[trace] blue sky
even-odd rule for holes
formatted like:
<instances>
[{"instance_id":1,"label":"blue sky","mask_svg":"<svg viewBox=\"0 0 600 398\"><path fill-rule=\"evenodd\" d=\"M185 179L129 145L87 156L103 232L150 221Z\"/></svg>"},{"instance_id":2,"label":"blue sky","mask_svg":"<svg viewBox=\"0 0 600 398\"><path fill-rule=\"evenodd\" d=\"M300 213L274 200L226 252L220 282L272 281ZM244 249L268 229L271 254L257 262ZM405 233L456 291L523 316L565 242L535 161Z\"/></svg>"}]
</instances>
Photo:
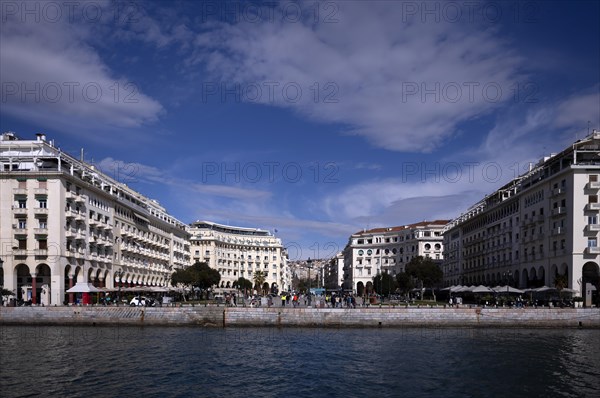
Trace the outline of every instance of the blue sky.
<instances>
[{"instance_id":1,"label":"blue sky","mask_svg":"<svg viewBox=\"0 0 600 398\"><path fill-rule=\"evenodd\" d=\"M171 214L188 223L199 219L278 231L292 258L328 257L344 247L350 234L362 229L454 217L549 153L558 151L593 128L600 129L600 5L592 1L488 2L314 1L226 2L212 1L117 2L104 1L70 2L2 1L0 37L1 131L13 130L25 139L43 131L64 150L76 155L84 147L87 161L165 206Z\"/></svg>"}]
</instances>

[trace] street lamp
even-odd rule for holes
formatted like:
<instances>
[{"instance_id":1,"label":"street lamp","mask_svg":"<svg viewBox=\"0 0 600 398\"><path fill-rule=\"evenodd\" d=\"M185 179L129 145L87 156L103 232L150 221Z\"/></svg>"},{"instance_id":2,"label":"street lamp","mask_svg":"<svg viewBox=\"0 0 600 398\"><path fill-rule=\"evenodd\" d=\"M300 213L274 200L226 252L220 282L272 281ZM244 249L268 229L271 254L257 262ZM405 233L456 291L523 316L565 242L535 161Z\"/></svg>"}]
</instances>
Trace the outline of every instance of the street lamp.
<instances>
[{"instance_id":1,"label":"street lamp","mask_svg":"<svg viewBox=\"0 0 600 398\"><path fill-rule=\"evenodd\" d=\"M122 282L121 277L122 279L123 271L121 270L119 270L115 272L115 276L118 276L119 278L118 287L117 306L119 305L121 298L121 288Z\"/></svg>"},{"instance_id":2,"label":"street lamp","mask_svg":"<svg viewBox=\"0 0 600 398\"><path fill-rule=\"evenodd\" d=\"M508 298L510 286L510 281L512 278L512 273L511 271L507 271L503 273L503 277L506 279L507 287L507 301L508 303Z\"/></svg>"},{"instance_id":3,"label":"street lamp","mask_svg":"<svg viewBox=\"0 0 600 398\"><path fill-rule=\"evenodd\" d=\"M312 268L312 261L309 256L308 260L307 258L308 277L308 287L309 285L308 294L308 305L310 308L311 304L311 284L310 271Z\"/></svg>"}]
</instances>

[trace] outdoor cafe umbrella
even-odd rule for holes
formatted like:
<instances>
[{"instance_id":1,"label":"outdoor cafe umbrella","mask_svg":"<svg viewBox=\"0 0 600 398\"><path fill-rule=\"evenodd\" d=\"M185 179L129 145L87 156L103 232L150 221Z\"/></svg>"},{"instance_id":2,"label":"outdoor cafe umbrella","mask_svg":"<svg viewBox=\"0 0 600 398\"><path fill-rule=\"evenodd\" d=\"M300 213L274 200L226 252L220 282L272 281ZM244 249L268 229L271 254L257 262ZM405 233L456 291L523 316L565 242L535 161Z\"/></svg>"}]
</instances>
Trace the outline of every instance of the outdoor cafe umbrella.
<instances>
[{"instance_id":1,"label":"outdoor cafe umbrella","mask_svg":"<svg viewBox=\"0 0 600 398\"><path fill-rule=\"evenodd\" d=\"M77 282L74 286L65 291L67 292L65 293L92 293L101 292L103 291L99 289L94 286L90 283L81 282Z\"/></svg>"},{"instance_id":2,"label":"outdoor cafe umbrella","mask_svg":"<svg viewBox=\"0 0 600 398\"><path fill-rule=\"evenodd\" d=\"M525 293L525 290L518 289L511 286L498 286L494 288L494 291L498 293L508 293L521 294Z\"/></svg>"},{"instance_id":3,"label":"outdoor cafe umbrella","mask_svg":"<svg viewBox=\"0 0 600 398\"><path fill-rule=\"evenodd\" d=\"M480 285L479 286L472 288L474 289L469 289L471 292L480 294L483 293L494 293L494 290L486 286Z\"/></svg>"}]
</instances>

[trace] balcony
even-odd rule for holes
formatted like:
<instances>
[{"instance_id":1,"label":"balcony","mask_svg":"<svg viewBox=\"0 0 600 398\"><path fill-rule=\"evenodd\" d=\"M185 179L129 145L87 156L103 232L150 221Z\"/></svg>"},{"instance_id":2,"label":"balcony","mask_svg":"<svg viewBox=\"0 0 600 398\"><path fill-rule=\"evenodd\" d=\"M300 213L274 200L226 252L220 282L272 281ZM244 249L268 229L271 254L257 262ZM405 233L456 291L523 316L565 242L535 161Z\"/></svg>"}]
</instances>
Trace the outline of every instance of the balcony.
<instances>
[{"instance_id":1,"label":"balcony","mask_svg":"<svg viewBox=\"0 0 600 398\"><path fill-rule=\"evenodd\" d=\"M565 227L557 227L552 230L552 236L560 235L565 234Z\"/></svg>"},{"instance_id":2,"label":"balcony","mask_svg":"<svg viewBox=\"0 0 600 398\"><path fill-rule=\"evenodd\" d=\"M48 250L46 249L35 249L35 256L48 256Z\"/></svg>"},{"instance_id":3,"label":"balcony","mask_svg":"<svg viewBox=\"0 0 600 398\"><path fill-rule=\"evenodd\" d=\"M596 211L600 210L600 203L588 203L585 208L586 211Z\"/></svg>"},{"instance_id":4,"label":"balcony","mask_svg":"<svg viewBox=\"0 0 600 398\"><path fill-rule=\"evenodd\" d=\"M15 206L12 209L14 216L27 216L27 208L20 208Z\"/></svg>"},{"instance_id":5,"label":"balcony","mask_svg":"<svg viewBox=\"0 0 600 398\"><path fill-rule=\"evenodd\" d=\"M556 188L551 191L551 195L552 197L560 195L565 194L565 188Z\"/></svg>"},{"instance_id":6,"label":"balcony","mask_svg":"<svg viewBox=\"0 0 600 398\"><path fill-rule=\"evenodd\" d=\"M48 229L44 227L39 227L41 228L34 228L34 234L39 235L47 235L48 233Z\"/></svg>"},{"instance_id":7,"label":"balcony","mask_svg":"<svg viewBox=\"0 0 600 398\"><path fill-rule=\"evenodd\" d=\"M585 226L585 232L590 232L594 233L600 231L600 224L589 224Z\"/></svg>"},{"instance_id":8,"label":"balcony","mask_svg":"<svg viewBox=\"0 0 600 398\"><path fill-rule=\"evenodd\" d=\"M18 235L26 235L27 233L27 227L22 225L14 224L13 227L14 233Z\"/></svg>"},{"instance_id":9,"label":"balcony","mask_svg":"<svg viewBox=\"0 0 600 398\"><path fill-rule=\"evenodd\" d=\"M34 213L37 215L47 215L49 213L48 208L34 208Z\"/></svg>"},{"instance_id":10,"label":"balcony","mask_svg":"<svg viewBox=\"0 0 600 398\"><path fill-rule=\"evenodd\" d=\"M48 194L48 189L46 188L34 188L34 195L47 196Z\"/></svg>"},{"instance_id":11,"label":"balcony","mask_svg":"<svg viewBox=\"0 0 600 398\"><path fill-rule=\"evenodd\" d=\"M13 194L16 195L27 195L27 189L25 188L13 188Z\"/></svg>"},{"instance_id":12,"label":"balcony","mask_svg":"<svg viewBox=\"0 0 600 398\"><path fill-rule=\"evenodd\" d=\"M586 184L585 189L593 190L597 190L600 189L600 181L590 181Z\"/></svg>"},{"instance_id":13,"label":"balcony","mask_svg":"<svg viewBox=\"0 0 600 398\"><path fill-rule=\"evenodd\" d=\"M558 216L565 215L566 213L566 207L558 207L553 209L552 210L552 216Z\"/></svg>"},{"instance_id":14,"label":"balcony","mask_svg":"<svg viewBox=\"0 0 600 398\"><path fill-rule=\"evenodd\" d=\"M600 247L594 246L588 246L587 248L586 246L585 253L587 254L591 254L596 255L600 254Z\"/></svg>"}]
</instances>

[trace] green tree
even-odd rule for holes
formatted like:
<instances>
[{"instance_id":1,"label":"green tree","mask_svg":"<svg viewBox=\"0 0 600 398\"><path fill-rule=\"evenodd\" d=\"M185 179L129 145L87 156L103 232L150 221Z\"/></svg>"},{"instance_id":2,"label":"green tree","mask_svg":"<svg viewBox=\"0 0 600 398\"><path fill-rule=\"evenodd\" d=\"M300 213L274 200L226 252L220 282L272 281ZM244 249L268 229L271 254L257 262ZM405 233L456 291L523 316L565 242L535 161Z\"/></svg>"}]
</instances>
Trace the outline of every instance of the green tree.
<instances>
[{"instance_id":1,"label":"green tree","mask_svg":"<svg viewBox=\"0 0 600 398\"><path fill-rule=\"evenodd\" d=\"M443 273L439 266L430 258L421 256L416 256L406 266L406 273L420 281L423 288L432 288L432 293L434 287L442 281ZM433 296L435 301L435 292Z\"/></svg>"},{"instance_id":2,"label":"green tree","mask_svg":"<svg viewBox=\"0 0 600 398\"><path fill-rule=\"evenodd\" d=\"M568 287L568 279L566 274L564 275L558 274L555 276L554 283L555 287L558 291L559 293L559 297L562 297L562 290Z\"/></svg>"},{"instance_id":3,"label":"green tree","mask_svg":"<svg viewBox=\"0 0 600 398\"><path fill-rule=\"evenodd\" d=\"M197 287L203 290L203 291L219 283L221 278L221 276L219 272L213 269L205 262L197 262L188 268L176 270L171 276L171 282L174 286L181 285L189 287L192 289ZM184 298L185 300L185 293Z\"/></svg>"},{"instance_id":4,"label":"green tree","mask_svg":"<svg viewBox=\"0 0 600 398\"><path fill-rule=\"evenodd\" d=\"M383 274L377 273L377 275L373 277L373 284L375 292L379 294L384 296L388 296L396 290L396 281L389 273L385 272Z\"/></svg>"},{"instance_id":5,"label":"green tree","mask_svg":"<svg viewBox=\"0 0 600 398\"><path fill-rule=\"evenodd\" d=\"M407 294L410 290L414 288L413 278L408 274L405 272L401 272L396 275L396 279L397 285L399 289L402 293Z\"/></svg>"},{"instance_id":6,"label":"green tree","mask_svg":"<svg viewBox=\"0 0 600 398\"><path fill-rule=\"evenodd\" d=\"M253 275L254 288L259 292L261 292L263 285L265 282L267 274L263 271L255 271Z\"/></svg>"},{"instance_id":7,"label":"green tree","mask_svg":"<svg viewBox=\"0 0 600 398\"><path fill-rule=\"evenodd\" d=\"M253 284L251 283L253 282L243 277L239 277L234 283L234 287L235 286L239 287L239 289L244 290L252 289Z\"/></svg>"}]
</instances>

